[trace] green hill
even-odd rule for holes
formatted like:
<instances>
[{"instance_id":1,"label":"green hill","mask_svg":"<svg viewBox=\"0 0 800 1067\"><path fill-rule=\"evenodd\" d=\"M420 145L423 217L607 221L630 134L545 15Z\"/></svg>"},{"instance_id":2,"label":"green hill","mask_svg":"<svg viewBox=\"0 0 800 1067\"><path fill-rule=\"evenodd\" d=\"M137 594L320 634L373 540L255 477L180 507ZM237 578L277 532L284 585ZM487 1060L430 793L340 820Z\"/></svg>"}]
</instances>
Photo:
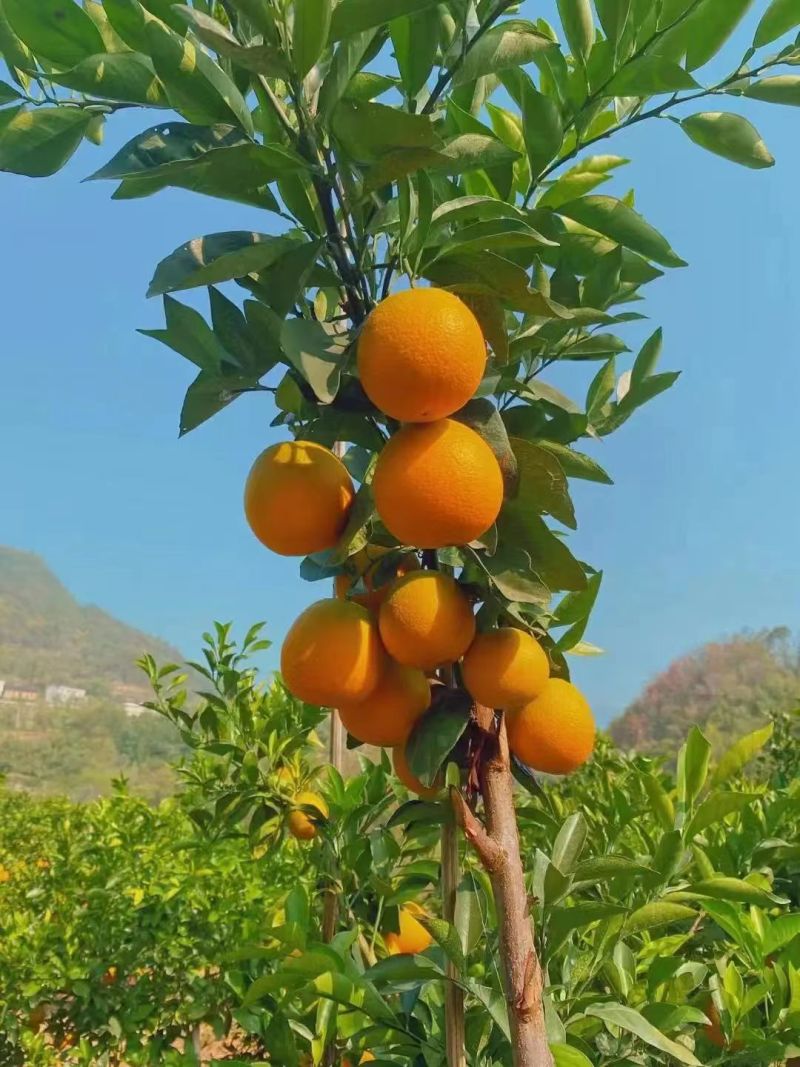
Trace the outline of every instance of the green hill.
<instances>
[{"instance_id":1,"label":"green hill","mask_svg":"<svg viewBox=\"0 0 800 1067\"><path fill-rule=\"evenodd\" d=\"M110 791L112 777L125 775L133 788L153 801L171 792L175 781L169 766L184 750L171 725L148 712L136 717L126 714L125 703L136 704L148 698L147 682L134 663L147 650L161 662L181 662L181 652L164 642L133 629L98 608L79 604L38 556L11 548L0 547L0 679L6 684L0 696L0 772L12 787L39 793L64 793L79 801ZM86 699L70 706L47 705L44 692L49 684L86 690ZM19 699L20 691L36 692L36 699Z\"/></svg>"},{"instance_id":2,"label":"green hill","mask_svg":"<svg viewBox=\"0 0 800 1067\"><path fill-rule=\"evenodd\" d=\"M612 738L621 747L648 753L675 753L692 724L698 725L717 749L726 747L737 737L763 725L772 711L792 711L800 707L800 651L786 628L780 627L761 632L740 634L727 641L709 643L674 662L649 683L643 691L608 728Z\"/></svg>"}]
</instances>

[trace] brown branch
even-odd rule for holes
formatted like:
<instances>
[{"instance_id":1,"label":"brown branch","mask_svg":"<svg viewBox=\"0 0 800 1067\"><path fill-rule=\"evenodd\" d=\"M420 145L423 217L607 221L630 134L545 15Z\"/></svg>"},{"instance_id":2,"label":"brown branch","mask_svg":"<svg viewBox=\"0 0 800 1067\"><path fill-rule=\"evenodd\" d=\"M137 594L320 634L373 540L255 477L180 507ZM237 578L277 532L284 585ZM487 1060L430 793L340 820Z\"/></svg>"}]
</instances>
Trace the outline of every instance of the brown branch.
<instances>
[{"instance_id":1,"label":"brown branch","mask_svg":"<svg viewBox=\"0 0 800 1067\"><path fill-rule=\"evenodd\" d=\"M492 873L501 867L503 859L500 848L487 832L482 824L469 807L459 789L450 786L450 797L456 821L461 828L468 842L472 846L488 873Z\"/></svg>"}]
</instances>

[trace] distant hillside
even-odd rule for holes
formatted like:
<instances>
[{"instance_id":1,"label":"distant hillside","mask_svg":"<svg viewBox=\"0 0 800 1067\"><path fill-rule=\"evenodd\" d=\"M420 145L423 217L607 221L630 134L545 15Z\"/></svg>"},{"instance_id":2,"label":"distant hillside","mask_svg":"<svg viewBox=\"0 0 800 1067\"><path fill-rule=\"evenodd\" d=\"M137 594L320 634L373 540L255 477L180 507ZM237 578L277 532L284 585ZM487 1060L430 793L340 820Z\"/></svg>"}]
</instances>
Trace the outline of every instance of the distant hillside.
<instances>
[{"instance_id":1,"label":"distant hillside","mask_svg":"<svg viewBox=\"0 0 800 1067\"><path fill-rule=\"evenodd\" d=\"M675 753L692 724L698 724L715 747L724 747L737 737L763 724L770 710L792 710L800 707L800 652L785 627L753 634L741 634L727 641L710 643L675 661L649 684L640 695L609 728L610 735L623 748L634 748L640 751Z\"/></svg>"},{"instance_id":2,"label":"distant hillside","mask_svg":"<svg viewBox=\"0 0 800 1067\"><path fill-rule=\"evenodd\" d=\"M146 650L162 662L180 661L181 653L164 642L131 628L96 607L80 605L38 556L0 545L0 679L42 685L50 682L86 688L93 695L104 696L113 682L142 685L143 677L134 662Z\"/></svg>"}]
</instances>

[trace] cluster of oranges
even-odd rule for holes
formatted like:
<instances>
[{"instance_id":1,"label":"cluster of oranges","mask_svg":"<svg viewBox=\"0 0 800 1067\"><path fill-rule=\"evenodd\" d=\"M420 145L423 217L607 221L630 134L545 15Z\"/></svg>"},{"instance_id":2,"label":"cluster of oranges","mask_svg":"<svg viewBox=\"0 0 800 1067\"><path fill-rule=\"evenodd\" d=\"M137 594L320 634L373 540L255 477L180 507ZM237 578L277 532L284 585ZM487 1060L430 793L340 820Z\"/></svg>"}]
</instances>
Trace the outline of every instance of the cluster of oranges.
<instances>
[{"instance_id":1,"label":"cluster of oranges","mask_svg":"<svg viewBox=\"0 0 800 1067\"><path fill-rule=\"evenodd\" d=\"M404 747L413 727L429 707L438 668L459 663L464 685L478 703L506 711L511 751L524 763L546 773L564 774L583 764L593 749L595 727L589 706L574 685L550 676L548 656L534 637L519 628L503 627L477 634L473 602L454 577L438 570L421 570L416 552L475 542L495 523L503 503L504 481L494 452L478 433L454 417L474 394L485 372L486 346L479 323L468 307L453 294L437 289L415 289L388 297L369 316L358 341L358 374L369 400L389 419L400 423L377 457L372 483L376 512L394 546L373 544L354 554L336 580L336 596L310 605L291 626L281 650L281 668L287 688L301 700L337 709L350 734L365 743L392 748L395 771L408 788L422 796L433 795L409 770ZM313 442L295 441L271 446L256 459L245 489L245 511L255 535L272 550L285 555L304 555L334 548L345 529L356 494L345 464L329 450Z\"/></svg>"}]
</instances>

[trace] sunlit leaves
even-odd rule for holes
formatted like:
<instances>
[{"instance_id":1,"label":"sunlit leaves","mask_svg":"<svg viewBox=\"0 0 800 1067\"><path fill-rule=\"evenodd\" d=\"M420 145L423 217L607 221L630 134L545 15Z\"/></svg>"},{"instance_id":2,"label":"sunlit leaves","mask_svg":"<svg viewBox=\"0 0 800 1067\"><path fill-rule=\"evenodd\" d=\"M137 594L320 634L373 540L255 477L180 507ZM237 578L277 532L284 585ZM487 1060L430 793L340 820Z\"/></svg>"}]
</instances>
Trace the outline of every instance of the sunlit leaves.
<instances>
[{"instance_id":1,"label":"sunlit leaves","mask_svg":"<svg viewBox=\"0 0 800 1067\"><path fill-rule=\"evenodd\" d=\"M293 8L294 14L292 33L292 53L296 74L303 79L321 56L327 43L333 7L332 0L294 0Z\"/></svg>"},{"instance_id":2,"label":"sunlit leaves","mask_svg":"<svg viewBox=\"0 0 800 1067\"><path fill-rule=\"evenodd\" d=\"M666 266L678 267L687 265L674 251L665 238L640 215L620 200L608 196L590 195L560 206L559 213L584 225L636 252Z\"/></svg>"},{"instance_id":3,"label":"sunlit leaves","mask_svg":"<svg viewBox=\"0 0 800 1067\"><path fill-rule=\"evenodd\" d=\"M749 121L742 116L727 112L703 112L682 119L679 124L689 138L697 144L713 153L752 169L761 169L773 166L775 161L757 130Z\"/></svg>"},{"instance_id":4,"label":"sunlit leaves","mask_svg":"<svg viewBox=\"0 0 800 1067\"><path fill-rule=\"evenodd\" d=\"M533 23L521 20L507 20L489 30L476 42L457 69L452 82L457 85L471 82L482 76L496 74L504 70L521 66L531 62L539 53L556 47L551 40L540 32Z\"/></svg>"},{"instance_id":5,"label":"sunlit leaves","mask_svg":"<svg viewBox=\"0 0 800 1067\"><path fill-rule=\"evenodd\" d=\"M163 90L147 57L133 53L92 55L71 69L50 75L52 81L87 95L115 101L126 101L154 107L167 107L167 102Z\"/></svg>"},{"instance_id":6,"label":"sunlit leaves","mask_svg":"<svg viewBox=\"0 0 800 1067\"><path fill-rule=\"evenodd\" d=\"M623 96L644 96L697 87L697 82L689 73L677 64L666 58L655 55L643 56L624 65L612 79L608 86L608 95Z\"/></svg>"},{"instance_id":7,"label":"sunlit leaves","mask_svg":"<svg viewBox=\"0 0 800 1067\"><path fill-rule=\"evenodd\" d=\"M716 785L727 781L742 770L763 748L769 742L775 727L771 723L738 739L723 753L712 775L712 781Z\"/></svg>"},{"instance_id":8,"label":"sunlit leaves","mask_svg":"<svg viewBox=\"0 0 800 1067\"><path fill-rule=\"evenodd\" d=\"M35 177L45 177L53 174L67 162L80 145L91 119L91 114L83 110L49 107L36 110L14 109L0 114L0 170Z\"/></svg>"},{"instance_id":9,"label":"sunlit leaves","mask_svg":"<svg viewBox=\"0 0 800 1067\"><path fill-rule=\"evenodd\" d=\"M800 25L800 10L795 0L771 0L757 27L754 38L755 47L760 47L769 43L785 33Z\"/></svg>"},{"instance_id":10,"label":"sunlit leaves","mask_svg":"<svg viewBox=\"0 0 800 1067\"><path fill-rule=\"evenodd\" d=\"M289 77L289 67L278 49L269 44L261 44L247 47L243 47L229 30L215 19L200 10L183 5L177 5L174 9L186 22L200 41L212 50L246 70L273 77Z\"/></svg>"},{"instance_id":11,"label":"sunlit leaves","mask_svg":"<svg viewBox=\"0 0 800 1067\"><path fill-rule=\"evenodd\" d=\"M471 698L462 690L449 689L437 694L431 708L418 722L412 732L406 745L406 756L412 773L426 785L431 786L450 752L465 730L470 719Z\"/></svg>"},{"instance_id":12,"label":"sunlit leaves","mask_svg":"<svg viewBox=\"0 0 800 1067\"><path fill-rule=\"evenodd\" d=\"M333 116L333 131L354 158L362 160L372 160L391 150L401 148L436 148L441 142L429 117L421 115L411 115L399 109L376 103L345 100L339 104Z\"/></svg>"},{"instance_id":13,"label":"sunlit leaves","mask_svg":"<svg viewBox=\"0 0 800 1067\"><path fill-rule=\"evenodd\" d=\"M3 9L7 20L17 37L37 55L53 63L68 67L72 67L88 56L106 51L99 32L90 18L73 0L36 0L35 4L27 0L3 0Z\"/></svg>"},{"instance_id":14,"label":"sunlit leaves","mask_svg":"<svg viewBox=\"0 0 800 1067\"><path fill-rule=\"evenodd\" d=\"M187 242L159 264L149 287L147 296L152 296L240 278L269 266L292 248L295 243L291 237L275 237L248 231L232 231L210 235Z\"/></svg>"},{"instance_id":15,"label":"sunlit leaves","mask_svg":"<svg viewBox=\"0 0 800 1067\"><path fill-rule=\"evenodd\" d=\"M610 1003L595 1003L586 1008L586 1014L600 1019L609 1024L622 1029L633 1034L650 1046L668 1054L679 1062L694 1067L699 1067L700 1062L686 1046L670 1039L654 1026L646 1020L644 1016L632 1008L620 1004Z\"/></svg>"},{"instance_id":16,"label":"sunlit leaves","mask_svg":"<svg viewBox=\"0 0 800 1067\"><path fill-rule=\"evenodd\" d=\"M588 57L594 41L595 31L593 15L590 0L557 0L558 10L567 40L573 55L585 61Z\"/></svg>"},{"instance_id":17,"label":"sunlit leaves","mask_svg":"<svg viewBox=\"0 0 800 1067\"><path fill-rule=\"evenodd\" d=\"M794 75L778 75L754 81L745 88L743 95L747 97L767 102L795 106L800 106L800 76Z\"/></svg>"},{"instance_id":18,"label":"sunlit leaves","mask_svg":"<svg viewBox=\"0 0 800 1067\"><path fill-rule=\"evenodd\" d=\"M538 176L548 163L552 161L560 149L563 138L562 122L559 109L552 97L540 93L531 85L526 84L523 91L522 104L523 133L533 178Z\"/></svg>"},{"instance_id":19,"label":"sunlit leaves","mask_svg":"<svg viewBox=\"0 0 800 1067\"><path fill-rule=\"evenodd\" d=\"M321 403L331 403L338 391L349 342L348 335L336 332L323 324L298 319L285 322L281 335L281 345L288 360L309 384Z\"/></svg>"},{"instance_id":20,"label":"sunlit leaves","mask_svg":"<svg viewBox=\"0 0 800 1067\"><path fill-rule=\"evenodd\" d=\"M335 41L380 26L400 17L435 5L438 0L383 0L379 5L372 0L340 0L334 11L330 34L331 40Z\"/></svg>"}]
</instances>

